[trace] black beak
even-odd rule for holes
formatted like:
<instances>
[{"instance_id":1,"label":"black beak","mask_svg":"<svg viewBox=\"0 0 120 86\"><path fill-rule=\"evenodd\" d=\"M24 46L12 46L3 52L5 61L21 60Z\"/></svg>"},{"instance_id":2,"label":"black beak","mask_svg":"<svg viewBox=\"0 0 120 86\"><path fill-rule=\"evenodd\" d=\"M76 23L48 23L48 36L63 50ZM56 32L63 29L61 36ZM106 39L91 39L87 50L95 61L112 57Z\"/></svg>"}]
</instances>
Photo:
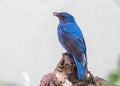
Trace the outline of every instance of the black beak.
<instances>
[{"instance_id":1,"label":"black beak","mask_svg":"<svg viewBox=\"0 0 120 86\"><path fill-rule=\"evenodd\" d=\"M56 12L53 12L53 15L59 17L60 17L60 13Z\"/></svg>"}]
</instances>

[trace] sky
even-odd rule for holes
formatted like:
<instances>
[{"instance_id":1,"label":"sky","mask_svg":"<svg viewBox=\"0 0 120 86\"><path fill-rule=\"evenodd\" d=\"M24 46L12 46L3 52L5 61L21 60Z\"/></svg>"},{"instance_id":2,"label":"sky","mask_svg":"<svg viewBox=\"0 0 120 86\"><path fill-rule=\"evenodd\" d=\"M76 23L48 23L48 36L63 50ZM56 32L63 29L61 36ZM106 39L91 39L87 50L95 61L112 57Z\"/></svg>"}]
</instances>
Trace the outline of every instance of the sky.
<instances>
[{"instance_id":1,"label":"sky","mask_svg":"<svg viewBox=\"0 0 120 86\"><path fill-rule=\"evenodd\" d=\"M120 55L120 1L118 0L73 0L37 0L0 0L0 78L1 82L2 80L14 82L21 84L23 86L27 81L29 84L29 86L37 86L42 76L54 70L57 64L61 58L62 53L66 51L62 48L62 47L58 41L57 34L57 27L59 22L57 18L53 16L53 12L67 12L73 15L74 16L77 23L80 27L83 33L86 42L87 48L88 63L88 67L92 74L96 76L99 76L106 79L106 75L112 70L116 68L118 56Z\"/></svg>"}]
</instances>

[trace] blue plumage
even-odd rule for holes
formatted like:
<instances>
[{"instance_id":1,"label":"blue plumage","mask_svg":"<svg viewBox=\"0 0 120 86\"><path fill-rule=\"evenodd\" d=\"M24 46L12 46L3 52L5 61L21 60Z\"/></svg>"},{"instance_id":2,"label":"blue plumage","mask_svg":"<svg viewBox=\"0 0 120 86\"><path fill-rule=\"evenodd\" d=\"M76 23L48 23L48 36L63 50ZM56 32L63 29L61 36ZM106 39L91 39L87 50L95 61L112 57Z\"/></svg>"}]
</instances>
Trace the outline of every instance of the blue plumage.
<instances>
[{"instance_id":1,"label":"blue plumage","mask_svg":"<svg viewBox=\"0 0 120 86\"><path fill-rule=\"evenodd\" d=\"M67 51L68 52L72 55L73 58L77 68L77 73L78 77L81 81L82 78L83 80L86 74L87 68L87 62L86 51L86 47L82 32L81 31L77 24L76 24L75 20L73 16L65 12L61 12L61 13L54 12L55 13L53 14L59 18L59 22L60 22L58 26L57 33L58 31L58 38L61 44Z\"/></svg>"}]
</instances>

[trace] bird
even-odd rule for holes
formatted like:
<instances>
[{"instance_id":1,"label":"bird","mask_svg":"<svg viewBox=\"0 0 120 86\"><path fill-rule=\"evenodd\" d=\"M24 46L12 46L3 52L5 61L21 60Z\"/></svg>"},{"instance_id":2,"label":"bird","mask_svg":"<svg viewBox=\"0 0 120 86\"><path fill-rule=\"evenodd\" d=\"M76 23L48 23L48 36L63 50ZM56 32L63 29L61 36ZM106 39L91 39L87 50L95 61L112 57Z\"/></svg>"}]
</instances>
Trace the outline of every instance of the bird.
<instances>
[{"instance_id":1,"label":"bird","mask_svg":"<svg viewBox=\"0 0 120 86\"><path fill-rule=\"evenodd\" d=\"M83 34L80 28L77 24L74 17L70 14L66 12L53 12L53 15L57 17L58 17L59 21L59 24L57 30L58 37L59 41L61 44L64 49L65 47L65 49L67 52L68 53L72 56L76 66L77 70L77 76L79 80L83 80L87 74L87 62L86 47L85 41L83 35Z\"/></svg>"}]
</instances>

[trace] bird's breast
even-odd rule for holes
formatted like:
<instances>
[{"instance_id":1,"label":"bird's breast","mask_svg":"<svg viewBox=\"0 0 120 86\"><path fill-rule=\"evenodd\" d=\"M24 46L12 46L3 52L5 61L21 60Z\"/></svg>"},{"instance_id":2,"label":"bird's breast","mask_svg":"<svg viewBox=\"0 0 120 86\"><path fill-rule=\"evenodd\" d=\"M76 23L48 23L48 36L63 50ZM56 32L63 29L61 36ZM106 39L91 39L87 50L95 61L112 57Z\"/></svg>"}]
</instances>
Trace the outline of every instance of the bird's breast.
<instances>
[{"instance_id":1,"label":"bird's breast","mask_svg":"<svg viewBox=\"0 0 120 86\"><path fill-rule=\"evenodd\" d=\"M62 42L62 38L61 35L62 37L62 32L61 28L58 27L57 31L58 35L58 39L61 44L63 44Z\"/></svg>"}]
</instances>

